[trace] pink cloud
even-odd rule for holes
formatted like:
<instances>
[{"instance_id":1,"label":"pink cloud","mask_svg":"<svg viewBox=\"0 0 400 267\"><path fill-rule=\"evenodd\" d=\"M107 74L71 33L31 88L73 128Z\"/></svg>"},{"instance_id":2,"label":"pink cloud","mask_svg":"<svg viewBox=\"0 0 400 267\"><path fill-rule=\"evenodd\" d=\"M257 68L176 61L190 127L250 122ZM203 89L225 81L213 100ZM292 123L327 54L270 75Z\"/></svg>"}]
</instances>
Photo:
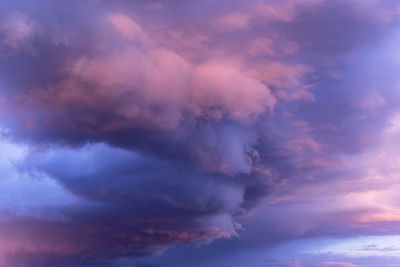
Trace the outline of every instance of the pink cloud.
<instances>
[{"instance_id":1,"label":"pink cloud","mask_svg":"<svg viewBox=\"0 0 400 267\"><path fill-rule=\"evenodd\" d=\"M129 119L146 121L165 128L176 128L182 119L182 112L191 111L197 116L202 116L206 110L211 119L221 120L223 116L246 123L260 115L273 112L276 100L266 85L228 62L211 62L197 65L192 63L173 51L163 48L156 48L152 46L147 46L144 51L132 45L125 49L115 50L110 48L105 56L91 57L84 57L75 61L69 68L71 79L61 84L58 100L59 104L66 103L83 103L89 106L95 106L104 101L130 94L135 95L135 101L130 102L123 106L116 107L115 111ZM137 32L142 33L139 26L127 17L114 15L111 20L125 35L136 36ZM97 88L90 97L85 93L86 89L81 86L79 80L92 83ZM161 108L163 112L152 113L148 106L153 106Z\"/></svg>"},{"instance_id":2,"label":"pink cloud","mask_svg":"<svg viewBox=\"0 0 400 267\"><path fill-rule=\"evenodd\" d=\"M273 94L279 99L292 100L300 99L311 100L313 99L313 94L309 91L311 85L304 84L302 80L305 75L312 73L312 69L304 65L287 64L278 62L270 62L268 63L255 65L249 68L248 74L258 79L267 85L274 88Z\"/></svg>"},{"instance_id":3,"label":"pink cloud","mask_svg":"<svg viewBox=\"0 0 400 267\"><path fill-rule=\"evenodd\" d=\"M266 112L272 113L276 102L275 97L270 93L269 88L259 81L231 66L224 63L214 62L198 66L193 75L191 101L197 104L198 113L201 112L199 108L203 107L216 108L227 115L231 118L243 122L247 122L253 118ZM218 116L218 114L209 114L213 117Z\"/></svg>"},{"instance_id":4,"label":"pink cloud","mask_svg":"<svg viewBox=\"0 0 400 267\"><path fill-rule=\"evenodd\" d=\"M146 37L142 29L142 27L129 17L125 15L121 14L112 14L108 16L109 20L116 29L125 37L130 40L134 40L136 39L140 40L144 40Z\"/></svg>"},{"instance_id":5,"label":"pink cloud","mask_svg":"<svg viewBox=\"0 0 400 267\"><path fill-rule=\"evenodd\" d=\"M22 13L18 12L14 12L9 15L2 21L0 21L0 32L3 36L2 41L0 38L0 44L1 44L14 50L19 50L25 45L25 41L35 34L38 26L26 15Z\"/></svg>"}]
</instances>

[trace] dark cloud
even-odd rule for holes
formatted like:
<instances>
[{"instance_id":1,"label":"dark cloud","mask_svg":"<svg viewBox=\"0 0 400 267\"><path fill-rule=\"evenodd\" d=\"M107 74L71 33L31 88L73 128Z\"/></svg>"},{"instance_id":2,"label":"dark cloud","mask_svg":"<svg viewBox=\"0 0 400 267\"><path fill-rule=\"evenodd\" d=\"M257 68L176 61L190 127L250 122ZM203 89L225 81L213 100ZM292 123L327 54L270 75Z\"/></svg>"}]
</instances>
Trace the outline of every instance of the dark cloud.
<instances>
[{"instance_id":1,"label":"dark cloud","mask_svg":"<svg viewBox=\"0 0 400 267\"><path fill-rule=\"evenodd\" d=\"M2 138L27 145L27 152L14 164L19 174L40 181L49 179L81 201L66 207L47 207L50 215L12 214L0 218L0 254L0 263L10 266L179 266L198 266L210 260L216 264L234 266L246 262L227 255L234 253L259 259L250 249L270 248L287 240L324 236L348 236L379 232L379 226L385 226L391 234L396 233L396 216L389 215L388 207L342 206L341 198L358 201L358 192L370 188L358 177L379 171L363 172L365 155L385 142L389 122L397 112L398 95L395 91L397 63L389 57L395 53L394 30L397 25L394 1L329 1L257 1L250 3L239 1L72 1L66 2L17 0L0 2L0 116ZM157 253L173 246L172 254L156 258ZM331 261L322 260L320 266L333 266ZM162 265L157 259L169 259L168 263ZM359 155L363 159L356 162L352 155ZM329 187L337 189L330 197ZM196 256L200 250L206 259ZM205 245L200 248L186 244Z\"/></svg>"}]
</instances>

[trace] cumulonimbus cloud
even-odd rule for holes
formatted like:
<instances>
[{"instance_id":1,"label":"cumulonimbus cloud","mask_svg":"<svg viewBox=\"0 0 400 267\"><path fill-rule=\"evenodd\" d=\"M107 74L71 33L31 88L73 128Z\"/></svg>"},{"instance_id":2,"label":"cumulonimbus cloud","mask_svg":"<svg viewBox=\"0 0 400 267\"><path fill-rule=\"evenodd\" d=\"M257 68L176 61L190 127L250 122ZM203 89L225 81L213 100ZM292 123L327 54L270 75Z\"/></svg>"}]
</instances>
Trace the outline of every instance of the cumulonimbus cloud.
<instances>
[{"instance_id":1,"label":"cumulonimbus cloud","mask_svg":"<svg viewBox=\"0 0 400 267\"><path fill-rule=\"evenodd\" d=\"M27 150L0 172L21 188L36 187L55 198L52 206L44 196L30 209L20 203L0 212L0 259L9 265L35 266L79 266L83 264L106 265L121 257L138 259L149 257L164 249L185 244L203 244L226 239L233 243L220 250L264 246L298 238L332 235L377 234L384 224L387 233L395 234L399 216L392 190L377 190L377 177L391 188L396 170L389 161L398 157L392 149L398 128L387 128L388 123L396 125L396 102L399 98L393 89L397 79L391 71L383 73L381 69L394 69L397 64L377 51L388 48L395 55L396 47L385 42L395 40L396 8L391 1L280 1L233 2L194 1L148 2L138 1L73 1L58 4L47 0L28 1L0 2L0 117L2 138L10 142L22 143ZM319 266L358 266L339 261L323 260ZM12 202L18 189L0 199L0 208Z\"/></svg>"}]
</instances>

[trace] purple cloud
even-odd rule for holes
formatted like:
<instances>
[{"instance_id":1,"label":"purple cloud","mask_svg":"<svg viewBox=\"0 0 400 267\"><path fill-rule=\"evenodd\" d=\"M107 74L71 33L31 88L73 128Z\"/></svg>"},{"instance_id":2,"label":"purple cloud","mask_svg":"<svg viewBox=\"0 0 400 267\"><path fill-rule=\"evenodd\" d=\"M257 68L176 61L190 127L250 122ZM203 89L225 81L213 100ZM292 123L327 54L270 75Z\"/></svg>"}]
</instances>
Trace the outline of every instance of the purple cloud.
<instances>
[{"instance_id":1,"label":"purple cloud","mask_svg":"<svg viewBox=\"0 0 400 267\"><path fill-rule=\"evenodd\" d=\"M0 2L0 177L0 188L6 193L0 196L0 264L8 266L279 266L344 266L394 266L392 257L374 253L391 251L392 245L370 244L359 246L366 254L349 260L348 255L316 250L315 239L345 247L336 238L350 239L360 236L394 236L399 234L398 165L400 158L398 151L399 110L398 75L399 5L395 1L327 0L187 1L70 1L62 3L46 0Z\"/></svg>"}]
</instances>

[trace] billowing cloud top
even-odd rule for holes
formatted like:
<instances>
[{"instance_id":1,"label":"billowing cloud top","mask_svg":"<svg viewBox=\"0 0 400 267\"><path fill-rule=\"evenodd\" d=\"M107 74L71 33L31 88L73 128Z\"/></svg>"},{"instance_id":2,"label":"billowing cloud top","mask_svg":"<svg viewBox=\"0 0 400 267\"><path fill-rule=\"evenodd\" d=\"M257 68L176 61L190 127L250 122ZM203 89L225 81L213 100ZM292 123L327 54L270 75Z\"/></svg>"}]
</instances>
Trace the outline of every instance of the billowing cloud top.
<instances>
[{"instance_id":1,"label":"billowing cloud top","mask_svg":"<svg viewBox=\"0 0 400 267\"><path fill-rule=\"evenodd\" d=\"M390 0L257 0L253 1L177 0L127 1L80 0L62 1L40 0L2 0L0 4L0 196L0 266L41 266L79 267L94 266L279 266L326 267L395 266L400 248L396 243L400 230L400 203L397 195L400 156L397 138L400 133L399 47L400 4Z\"/></svg>"}]
</instances>

